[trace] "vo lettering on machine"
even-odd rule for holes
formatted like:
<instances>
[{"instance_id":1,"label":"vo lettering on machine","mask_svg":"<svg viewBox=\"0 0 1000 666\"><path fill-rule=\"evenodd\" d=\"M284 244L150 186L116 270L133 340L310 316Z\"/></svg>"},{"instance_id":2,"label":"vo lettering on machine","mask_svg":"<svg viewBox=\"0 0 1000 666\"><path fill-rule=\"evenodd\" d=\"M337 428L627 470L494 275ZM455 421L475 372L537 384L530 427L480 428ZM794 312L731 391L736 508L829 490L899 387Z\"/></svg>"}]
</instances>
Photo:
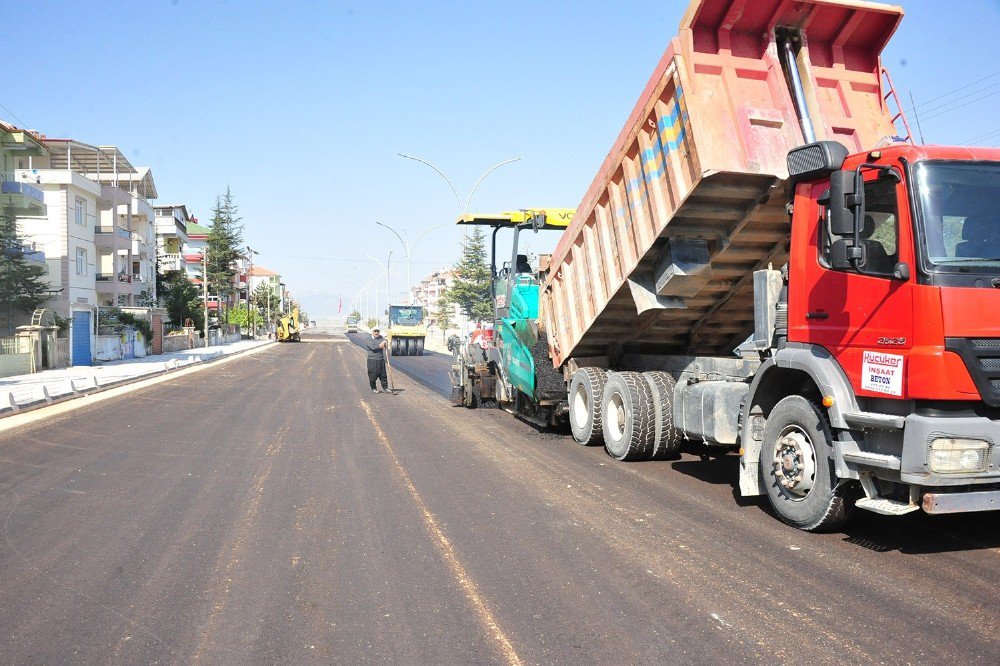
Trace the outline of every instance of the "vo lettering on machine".
<instances>
[{"instance_id":1,"label":"vo lettering on machine","mask_svg":"<svg viewBox=\"0 0 1000 666\"><path fill-rule=\"evenodd\" d=\"M865 351L863 355L862 374L862 389L870 391L898 396L902 396L902 382L904 363L904 356L871 351Z\"/></svg>"}]
</instances>

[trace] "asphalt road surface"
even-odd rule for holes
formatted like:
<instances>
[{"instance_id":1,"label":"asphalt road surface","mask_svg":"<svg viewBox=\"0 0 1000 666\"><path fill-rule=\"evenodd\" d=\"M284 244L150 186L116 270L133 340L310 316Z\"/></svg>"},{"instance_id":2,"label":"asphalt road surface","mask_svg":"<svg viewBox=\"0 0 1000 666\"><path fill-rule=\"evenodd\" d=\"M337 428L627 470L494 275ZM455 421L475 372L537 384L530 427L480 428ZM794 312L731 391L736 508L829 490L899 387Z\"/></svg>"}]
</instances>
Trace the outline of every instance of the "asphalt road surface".
<instances>
[{"instance_id":1,"label":"asphalt road surface","mask_svg":"<svg viewBox=\"0 0 1000 666\"><path fill-rule=\"evenodd\" d=\"M564 434L543 432L496 410L465 410L405 374L397 375L398 396L370 393L361 349L339 336L310 336L301 344L282 344L0 435L0 656L13 663L762 663L996 663L1000 649L997 580L1000 528L997 514L894 518L862 513L846 532L811 535L783 526L760 502L735 499L736 458L702 459L688 452L675 462L615 463L601 449L580 447Z\"/></svg>"}]
</instances>

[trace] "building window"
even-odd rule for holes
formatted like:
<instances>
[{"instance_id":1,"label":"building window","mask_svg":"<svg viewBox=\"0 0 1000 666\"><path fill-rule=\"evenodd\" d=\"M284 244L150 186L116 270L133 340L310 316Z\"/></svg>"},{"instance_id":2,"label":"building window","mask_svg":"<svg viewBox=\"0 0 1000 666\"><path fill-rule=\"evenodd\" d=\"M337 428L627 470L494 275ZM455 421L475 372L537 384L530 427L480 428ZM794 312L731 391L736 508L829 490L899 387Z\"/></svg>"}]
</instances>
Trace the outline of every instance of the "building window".
<instances>
[{"instance_id":1,"label":"building window","mask_svg":"<svg viewBox=\"0 0 1000 666\"><path fill-rule=\"evenodd\" d=\"M76 198L75 218L76 224L83 226L86 222L86 217L87 203L85 199L80 198Z\"/></svg>"},{"instance_id":2,"label":"building window","mask_svg":"<svg viewBox=\"0 0 1000 666\"><path fill-rule=\"evenodd\" d=\"M87 251L83 248L76 248L76 275L85 275L87 271Z\"/></svg>"}]
</instances>

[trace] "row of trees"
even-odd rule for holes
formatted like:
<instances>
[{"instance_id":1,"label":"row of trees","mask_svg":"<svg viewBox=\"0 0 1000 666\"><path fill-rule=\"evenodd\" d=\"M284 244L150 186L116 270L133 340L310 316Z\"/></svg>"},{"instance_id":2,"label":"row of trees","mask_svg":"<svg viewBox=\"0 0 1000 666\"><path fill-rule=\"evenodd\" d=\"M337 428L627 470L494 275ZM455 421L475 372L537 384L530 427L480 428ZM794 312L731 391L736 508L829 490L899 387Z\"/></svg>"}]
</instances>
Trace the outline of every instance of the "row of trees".
<instances>
[{"instance_id":1,"label":"row of trees","mask_svg":"<svg viewBox=\"0 0 1000 666\"><path fill-rule=\"evenodd\" d=\"M206 243L205 260L208 293L219 298L220 307L219 320L232 325L238 325L245 330L255 326L259 321L256 313L251 313L244 307L227 309L226 305L237 292L236 279L238 272L239 261L244 255L242 217L228 186L225 193L216 199ZM180 322L190 320L200 329L204 324L202 289L190 283L183 271L169 271L164 275L161 293L171 321ZM272 317L280 315L280 298L267 284L261 284L255 289L251 298L255 304L257 312L271 313Z\"/></svg>"}]
</instances>

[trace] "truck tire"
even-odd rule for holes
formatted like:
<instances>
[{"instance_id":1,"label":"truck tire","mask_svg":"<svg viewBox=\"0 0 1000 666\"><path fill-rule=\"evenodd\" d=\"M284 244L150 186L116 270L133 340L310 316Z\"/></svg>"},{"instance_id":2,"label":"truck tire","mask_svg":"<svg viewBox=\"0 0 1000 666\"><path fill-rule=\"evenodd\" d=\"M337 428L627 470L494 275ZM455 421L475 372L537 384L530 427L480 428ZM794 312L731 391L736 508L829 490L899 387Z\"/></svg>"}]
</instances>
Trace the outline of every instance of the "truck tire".
<instances>
[{"instance_id":1,"label":"truck tire","mask_svg":"<svg viewBox=\"0 0 1000 666\"><path fill-rule=\"evenodd\" d=\"M673 425L673 403L675 384L675 380L669 373L661 371L650 371L643 374L650 388L655 425L654 443L651 458L655 460L664 460L674 456L679 452L681 441L680 431Z\"/></svg>"},{"instance_id":2,"label":"truck tire","mask_svg":"<svg viewBox=\"0 0 1000 666\"><path fill-rule=\"evenodd\" d=\"M397 356L399 353L399 338L395 337L390 338L389 350L391 356Z\"/></svg>"},{"instance_id":3,"label":"truck tire","mask_svg":"<svg viewBox=\"0 0 1000 666\"><path fill-rule=\"evenodd\" d=\"M800 395L791 395L778 402L767 418L760 455L760 468L769 501L780 519L790 525L807 531L828 530L843 524L848 518L853 507L845 492L849 489L844 486L838 487L831 451L832 434L827 418L812 402Z\"/></svg>"},{"instance_id":4,"label":"truck tire","mask_svg":"<svg viewBox=\"0 0 1000 666\"><path fill-rule=\"evenodd\" d=\"M603 443L602 418L602 405L607 377L607 373L602 369L590 367L582 367L573 374L570 384L568 397L571 428L574 440L582 445L587 446Z\"/></svg>"},{"instance_id":5,"label":"truck tire","mask_svg":"<svg viewBox=\"0 0 1000 666\"><path fill-rule=\"evenodd\" d=\"M417 338L415 344L415 355L422 356L424 352L424 348L425 340L424 338Z\"/></svg>"},{"instance_id":6,"label":"truck tire","mask_svg":"<svg viewBox=\"0 0 1000 666\"><path fill-rule=\"evenodd\" d=\"M616 460L627 461L636 461L648 459L653 450L655 422L649 385L640 372L610 372L604 390L604 398L602 402L602 414L603 436L607 453Z\"/></svg>"}]
</instances>

